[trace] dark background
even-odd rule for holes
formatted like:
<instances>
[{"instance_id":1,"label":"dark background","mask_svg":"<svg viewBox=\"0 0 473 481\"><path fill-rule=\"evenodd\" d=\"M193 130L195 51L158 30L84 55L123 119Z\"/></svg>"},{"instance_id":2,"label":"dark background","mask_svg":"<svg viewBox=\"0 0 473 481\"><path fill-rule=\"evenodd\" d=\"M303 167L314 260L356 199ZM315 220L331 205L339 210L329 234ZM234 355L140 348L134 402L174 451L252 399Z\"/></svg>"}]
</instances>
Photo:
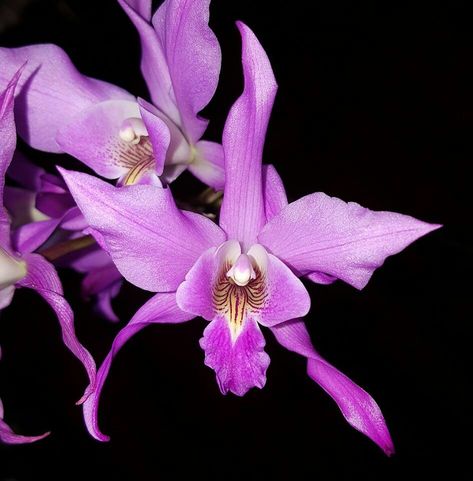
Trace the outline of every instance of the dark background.
<instances>
[{"instance_id":1,"label":"dark background","mask_svg":"<svg viewBox=\"0 0 473 481\"><path fill-rule=\"evenodd\" d=\"M471 479L471 398L469 394L471 339L472 215L468 197L471 180L467 172L473 160L472 45L466 10L459 2L440 7L421 2L353 2L336 0L306 3L270 0L213 0L211 7L211 24L223 48L223 69L218 92L205 112L211 121L207 137L218 141L227 111L241 90L240 40L233 22L240 18L254 30L270 57L280 87L265 147L265 162L276 164L292 200L317 190L376 209L397 211L446 226L387 261L361 293L339 282L331 286L308 285L313 301L307 323L318 351L375 397L386 417L398 453L388 459L376 445L347 425L333 401L305 375L305 360L281 349L267 332L267 351L272 358L265 390L253 390L243 398L220 395L212 371L203 364L203 353L197 344L206 323L200 319L183 325L150 327L132 338L116 358L102 397L100 419L103 431L111 435L111 443L100 444L87 435L79 408L74 405L87 382L79 364L62 344L56 321L46 305L32 292L18 291L11 307L1 314L0 335L3 357L0 367L0 393L10 425L26 435L52 430L50 438L31 446L0 446L0 480L77 479L133 480L218 479L233 480L274 479L401 479L407 475L423 479L435 474L457 480ZM146 90L139 72L139 44L134 28L115 1L71 0L0 0L0 42L4 47L51 41L63 47L83 73L115 83L146 99ZM79 276L65 272L65 291L76 312L78 336L100 361L104 357L119 326L106 323L78 298ZM148 295L127 285L115 305L124 324ZM202 187L185 175L173 186L177 195L187 196ZM63 158L39 155L39 161L51 165Z\"/></svg>"}]
</instances>

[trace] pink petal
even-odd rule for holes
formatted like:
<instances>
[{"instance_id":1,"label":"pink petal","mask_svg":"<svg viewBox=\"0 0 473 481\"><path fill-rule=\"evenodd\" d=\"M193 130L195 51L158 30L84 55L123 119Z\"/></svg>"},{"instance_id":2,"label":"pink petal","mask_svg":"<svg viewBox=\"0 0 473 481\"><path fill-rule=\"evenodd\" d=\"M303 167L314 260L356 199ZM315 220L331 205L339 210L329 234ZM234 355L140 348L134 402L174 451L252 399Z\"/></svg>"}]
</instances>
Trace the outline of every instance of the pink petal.
<instances>
[{"instance_id":1,"label":"pink petal","mask_svg":"<svg viewBox=\"0 0 473 481\"><path fill-rule=\"evenodd\" d=\"M180 114L183 131L191 142L195 143L199 140L206 128L208 123L197 115L209 102L216 90L220 71L221 59L221 53L219 43L213 32L209 27L209 8L210 0L166 0L160 7L153 18L153 24L157 35L164 51L172 83L175 100Z\"/></svg>"},{"instance_id":2,"label":"pink petal","mask_svg":"<svg viewBox=\"0 0 473 481\"><path fill-rule=\"evenodd\" d=\"M13 109L13 96L22 71L20 70L15 73L9 80L5 90L0 95L0 246L10 246L10 220L3 203L5 180L5 175L12 159L16 144L16 136L15 123Z\"/></svg>"},{"instance_id":3,"label":"pink petal","mask_svg":"<svg viewBox=\"0 0 473 481\"><path fill-rule=\"evenodd\" d=\"M223 190L224 186L225 178L224 166L223 149L221 145L214 142L204 141L199 141L195 147L196 151L194 160L188 167L190 172L202 182L216 190Z\"/></svg>"},{"instance_id":4,"label":"pink petal","mask_svg":"<svg viewBox=\"0 0 473 481\"><path fill-rule=\"evenodd\" d=\"M180 115L177 107L171 78L163 45L152 25L150 23L150 10L142 8L144 6L141 2L129 0L118 0L118 2L135 26L140 37L142 50L141 57L141 69L151 95L154 104L161 110L174 122L179 126L181 123Z\"/></svg>"},{"instance_id":5,"label":"pink petal","mask_svg":"<svg viewBox=\"0 0 473 481\"><path fill-rule=\"evenodd\" d=\"M55 269L51 264L38 254L28 254L23 257L27 264L27 276L17 283L18 286L25 287L35 290L50 306L56 314L62 331L62 337L65 344L69 349L83 365L89 378L89 387L86 389L91 389L95 384L95 373L96 375L95 363L91 355L82 345L76 337L74 326L74 315L69 305L63 296L63 292L61 283Z\"/></svg>"},{"instance_id":6,"label":"pink petal","mask_svg":"<svg viewBox=\"0 0 473 481\"><path fill-rule=\"evenodd\" d=\"M317 353L312 344L303 320L296 319L271 328L273 333L280 344L288 349L308 358L307 370L310 377L316 382L334 399L348 423L374 441L388 455L394 454L394 447L382 413L378 406L371 396L326 361Z\"/></svg>"},{"instance_id":7,"label":"pink petal","mask_svg":"<svg viewBox=\"0 0 473 481\"><path fill-rule=\"evenodd\" d=\"M284 186L282 181L274 166L270 164L271 165L263 165L263 191L265 215L267 222L280 212L288 203Z\"/></svg>"},{"instance_id":8,"label":"pink petal","mask_svg":"<svg viewBox=\"0 0 473 481\"><path fill-rule=\"evenodd\" d=\"M220 224L230 239L238 239L246 249L256 242L256 237L264 223L264 206L261 167L263 147L268 123L277 88L271 66L264 50L251 30L242 23L238 23L242 39L242 57L245 85L243 93L233 106L226 121L223 136L223 145L225 160L225 172L226 178L223 202L220 215Z\"/></svg>"},{"instance_id":9,"label":"pink petal","mask_svg":"<svg viewBox=\"0 0 473 481\"><path fill-rule=\"evenodd\" d=\"M392 212L372 211L352 202L346 203L339 199L330 197L322 193L314 193L290 204L268 223L258 237L259 242L269 249L274 254L302 275L317 272L343 280L359 289L366 285L376 268L380 267L388 256L398 253L418 238L440 227L439 225L425 223L412 217Z\"/></svg>"},{"instance_id":10,"label":"pink petal","mask_svg":"<svg viewBox=\"0 0 473 481\"><path fill-rule=\"evenodd\" d=\"M309 311L311 302L309 294L302 283L292 272L288 267L273 255L268 254L268 261L266 274L267 296L265 303L258 315L258 322L265 326L269 327L296 317L301 317L306 315Z\"/></svg>"},{"instance_id":11,"label":"pink petal","mask_svg":"<svg viewBox=\"0 0 473 481\"><path fill-rule=\"evenodd\" d=\"M229 391L239 396L243 396L248 390L254 387L263 388L266 381L266 371L270 362L270 357L264 352L265 340L256 321L249 318L245 319L243 328L234 342L231 338L231 331L225 318L219 316L208 325L204 332L204 336L200 341L200 345L205 352L205 364L215 371L218 384L221 392L225 394Z\"/></svg>"},{"instance_id":12,"label":"pink petal","mask_svg":"<svg viewBox=\"0 0 473 481\"><path fill-rule=\"evenodd\" d=\"M125 278L137 286L147 290L166 292L176 289L194 263L205 250L212 246L218 245L225 240L224 233L211 221L203 216L188 212L180 211L176 206L169 189L163 189L155 186L139 185L117 188L88 175L60 169L74 198L91 228L91 233L95 236L99 243L111 256L118 269Z\"/></svg>"},{"instance_id":13,"label":"pink petal","mask_svg":"<svg viewBox=\"0 0 473 481\"><path fill-rule=\"evenodd\" d=\"M95 389L90 393L85 393L86 400L83 405L84 417L87 428L90 434L96 439L102 441L108 441L109 437L101 433L98 424L98 406L102 389L109 372L112 361L118 352L128 339L145 327L154 323L180 323L190 320L193 316L183 312L177 307L175 299L175 293L156 294L145 304L140 308L130 321L117 335L114 340L110 351L97 372L97 381Z\"/></svg>"},{"instance_id":14,"label":"pink petal","mask_svg":"<svg viewBox=\"0 0 473 481\"><path fill-rule=\"evenodd\" d=\"M67 124L79 113L93 104L108 100L133 100L132 96L122 89L115 86L83 75L78 72L65 52L56 45L35 45L12 49L0 48L0 88L6 85L20 66L27 62L24 72L18 84L17 96L15 109L18 132L28 144L37 149L52 152L61 152L61 148L56 144L56 134L59 129Z\"/></svg>"},{"instance_id":15,"label":"pink petal","mask_svg":"<svg viewBox=\"0 0 473 481\"><path fill-rule=\"evenodd\" d=\"M25 444L30 443L41 440L50 434L49 432L36 436L27 436L21 435L14 433L12 429L7 425L3 419L4 414L3 411L3 406L0 398L0 442L8 444Z\"/></svg>"}]
</instances>

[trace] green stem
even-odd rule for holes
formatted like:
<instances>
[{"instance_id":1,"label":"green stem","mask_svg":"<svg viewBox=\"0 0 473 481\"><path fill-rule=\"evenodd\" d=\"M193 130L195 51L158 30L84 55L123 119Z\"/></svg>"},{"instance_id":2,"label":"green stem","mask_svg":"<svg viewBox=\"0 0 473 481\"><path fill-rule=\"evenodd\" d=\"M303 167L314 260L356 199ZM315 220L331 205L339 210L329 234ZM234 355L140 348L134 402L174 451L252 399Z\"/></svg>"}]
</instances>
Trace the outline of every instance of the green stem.
<instances>
[{"instance_id":1,"label":"green stem","mask_svg":"<svg viewBox=\"0 0 473 481\"><path fill-rule=\"evenodd\" d=\"M94 238L90 235L87 235L71 240L61 242L51 247L39 251L39 253L49 261L53 261L68 254L84 249L94 244L95 242Z\"/></svg>"}]
</instances>

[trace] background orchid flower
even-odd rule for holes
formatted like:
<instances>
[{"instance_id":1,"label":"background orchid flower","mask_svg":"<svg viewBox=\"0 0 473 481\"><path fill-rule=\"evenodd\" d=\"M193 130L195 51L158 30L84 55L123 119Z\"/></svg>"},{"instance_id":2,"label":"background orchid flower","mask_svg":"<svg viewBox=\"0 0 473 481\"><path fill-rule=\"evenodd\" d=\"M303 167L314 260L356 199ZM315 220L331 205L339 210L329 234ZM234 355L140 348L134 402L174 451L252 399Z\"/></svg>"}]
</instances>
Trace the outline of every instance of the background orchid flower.
<instances>
[{"instance_id":1,"label":"background orchid flower","mask_svg":"<svg viewBox=\"0 0 473 481\"><path fill-rule=\"evenodd\" d=\"M45 259L31 249L23 248L19 250L14 249L11 236L10 217L3 204L5 173L11 161L16 142L16 136L13 109L13 102L14 90L22 71L18 71L8 85L6 89L0 96L0 239L0 309L7 307L10 303L16 288L26 287L35 290L51 307L55 311L61 327L63 340L66 345L85 367L89 378L89 385L85 392L91 391L95 382L95 364L91 355L80 343L75 335L73 313L69 305L64 298L61 283L53 266ZM7 442L24 442L33 441L41 438L17 438L1 420L0 425L0 438Z\"/></svg>"},{"instance_id":2,"label":"background orchid flower","mask_svg":"<svg viewBox=\"0 0 473 481\"><path fill-rule=\"evenodd\" d=\"M317 354L300 318L308 313L310 297L297 276L310 274L313 280L341 279L361 289L387 256L397 253L418 238L439 227L394 212L376 212L316 192L288 205L282 183L274 168L261 166L263 145L272 106L277 87L268 58L255 36L245 25L238 23L243 43L244 91L231 110L225 125L223 137L226 177L219 227L207 218L177 209L169 190L148 186L134 186L118 189L86 174L62 171L64 178L98 241L110 254L123 276L138 287L158 293L142 307L116 337L111 350L98 372L96 389L84 403L84 415L89 432L98 440L108 440L98 429L97 414L99 397L113 358L124 343L139 330L152 323L180 323L199 315L209 321L200 344L205 352L205 363L215 370L220 391L243 395L252 387L264 387L269 362L261 327L270 328L283 346L308 358L308 374L334 398L348 422L373 440L389 455L393 450L391 439L379 407L369 395Z\"/></svg>"},{"instance_id":3,"label":"background orchid flower","mask_svg":"<svg viewBox=\"0 0 473 481\"><path fill-rule=\"evenodd\" d=\"M111 305L112 299L117 296L123 283L123 279L110 257L92 238L83 235L88 226L81 212L77 207L62 178L56 176L35 165L17 151L6 175L15 182L17 186L5 186L4 202L12 221L12 245L18 251L38 249L58 267L69 267L85 275L82 281L82 294L85 299L95 298L98 313L110 321L119 321Z\"/></svg>"},{"instance_id":4,"label":"background orchid flower","mask_svg":"<svg viewBox=\"0 0 473 481\"><path fill-rule=\"evenodd\" d=\"M220 190L223 186L223 160L221 144L200 140L209 122L197 115L208 104L216 89L220 70L221 56L219 44L208 24L210 0L166 0L151 19L151 0L118 0L136 27L140 36L142 48L142 71L148 86L153 104L135 98L127 92L110 84L84 76L77 71L64 51L53 45L35 45L12 49L0 48L0 87L5 86L11 76L24 62L29 61L19 84L17 106L18 132L34 148L51 152L66 152L76 157L102 176L111 179L119 179L119 184L146 183L159 183L158 175L169 183L187 168L203 182Z\"/></svg>"}]
</instances>

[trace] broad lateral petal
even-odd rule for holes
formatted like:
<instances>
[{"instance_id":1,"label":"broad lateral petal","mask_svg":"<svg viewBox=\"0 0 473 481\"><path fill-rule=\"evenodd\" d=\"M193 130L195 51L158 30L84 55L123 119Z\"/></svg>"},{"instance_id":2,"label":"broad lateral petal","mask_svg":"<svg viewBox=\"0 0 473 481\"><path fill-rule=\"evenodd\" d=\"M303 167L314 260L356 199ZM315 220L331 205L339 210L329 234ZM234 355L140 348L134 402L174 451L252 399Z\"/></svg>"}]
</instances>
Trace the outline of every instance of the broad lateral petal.
<instances>
[{"instance_id":1,"label":"broad lateral petal","mask_svg":"<svg viewBox=\"0 0 473 481\"><path fill-rule=\"evenodd\" d=\"M168 116L179 126L181 121L174 94L173 87L163 46L155 30L149 21L149 17L143 14L149 12L144 12L140 5L141 2L129 0L118 0L119 3L137 29L140 38L142 51L141 56L141 70L149 90L151 98L154 104Z\"/></svg>"},{"instance_id":2,"label":"broad lateral petal","mask_svg":"<svg viewBox=\"0 0 473 481\"><path fill-rule=\"evenodd\" d=\"M372 211L352 202L347 203L322 193L316 193L304 197L290 204L268 223L258 237L259 242L301 275L305 275L315 271L340 279L361 290L366 285L376 268L380 267L388 256L398 253L418 238L440 227L440 225L425 223L412 217L392 212Z\"/></svg>"},{"instance_id":3,"label":"broad lateral petal","mask_svg":"<svg viewBox=\"0 0 473 481\"><path fill-rule=\"evenodd\" d=\"M260 312L260 317L258 317L258 322L267 327L273 326L279 323L298 317L304 316L308 313L311 304L310 297L306 289L302 283L291 271L288 267L273 255L268 254L268 261L265 275L266 279L267 298Z\"/></svg>"},{"instance_id":4,"label":"broad lateral petal","mask_svg":"<svg viewBox=\"0 0 473 481\"><path fill-rule=\"evenodd\" d=\"M213 305L213 291L216 273L218 273L218 260L216 254L217 248L213 247L204 252L186 275L183 283L181 283L176 292L176 298L178 306L184 311L191 313L196 316L200 316L208 320L212 320L215 314L215 309Z\"/></svg>"},{"instance_id":5,"label":"broad lateral petal","mask_svg":"<svg viewBox=\"0 0 473 481\"><path fill-rule=\"evenodd\" d=\"M85 109L71 119L68 124L58 130L56 141L63 151L75 157L105 178L115 179L127 173L135 165L136 155L135 151L140 146L131 144L121 139L120 131L124 122L131 118L140 118L140 109L136 101L111 100L99 103Z\"/></svg>"},{"instance_id":6,"label":"broad lateral petal","mask_svg":"<svg viewBox=\"0 0 473 481\"><path fill-rule=\"evenodd\" d=\"M246 319L242 330L236 339L232 340L231 331L227 321L223 316L218 316L205 329L203 337L200 341L200 345L205 352L205 364L215 371L218 384L221 392L225 394L229 391L239 396L243 396L250 389L254 387L263 388L266 381L266 372L271 360L264 350L265 341L257 322L250 318Z\"/></svg>"},{"instance_id":7,"label":"broad lateral petal","mask_svg":"<svg viewBox=\"0 0 473 481\"><path fill-rule=\"evenodd\" d=\"M220 144L208 141L199 141L195 147L195 153L193 161L189 166L189 171L202 182L218 191L223 190L225 181L224 161L223 148Z\"/></svg>"},{"instance_id":8,"label":"broad lateral petal","mask_svg":"<svg viewBox=\"0 0 473 481\"><path fill-rule=\"evenodd\" d=\"M25 287L35 290L50 306L56 314L61 328L63 341L69 349L83 365L87 373L89 380L89 385L87 389L92 389L95 384L96 369L94 360L90 354L82 345L76 337L74 326L74 315L69 305L63 296L62 286L56 271L52 264L51 264L38 254L28 254L23 257L27 264L27 275L17 283L17 286Z\"/></svg>"},{"instance_id":9,"label":"broad lateral petal","mask_svg":"<svg viewBox=\"0 0 473 481\"><path fill-rule=\"evenodd\" d=\"M4 415L2 402L0 398L0 442L7 444L26 444L41 440L50 434L49 432L36 436L26 436L15 433L10 427L3 419Z\"/></svg>"},{"instance_id":10,"label":"broad lateral petal","mask_svg":"<svg viewBox=\"0 0 473 481\"><path fill-rule=\"evenodd\" d=\"M394 453L394 447L382 413L374 399L365 391L322 358L315 350L312 344L303 320L295 319L274 327L271 330L280 344L289 350L308 358L307 370L310 377L316 382L334 399L348 423L356 429L366 435L379 446L388 456Z\"/></svg>"},{"instance_id":11,"label":"broad lateral petal","mask_svg":"<svg viewBox=\"0 0 473 481\"><path fill-rule=\"evenodd\" d=\"M280 212L288 204L287 197L283 183L277 171L273 165L269 164L270 165L263 165L263 191L265 212L266 220L267 222Z\"/></svg>"},{"instance_id":12,"label":"broad lateral petal","mask_svg":"<svg viewBox=\"0 0 473 481\"><path fill-rule=\"evenodd\" d=\"M62 152L61 148L57 144L55 139L58 129L68 124L75 115L92 104L108 100L133 100L132 96L124 90L111 84L88 77L79 73L65 52L54 44L28 46L14 49L0 48L0 88L6 85L20 66L27 62L23 73L18 83L17 96L15 108L18 132L23 139L34 148L50 152Z\"/></svg>"},{"instance_id":13,"label":"broad lateral petal","mask_svg":"<svg viewBox=\"0 0 473 481\"><path fill-rule=\"evenodd\" d=\"M109 372L112 361L118 352L128 339L145 327L151 324L158 323L183 323L193 318L192 314L186 313L179 309L176 303L175 297L175 293L164 293L155 295L145 304L140 308L130 321L117 335L114 340L110 351L97 372L97 380L96 387L86 399L83 405L84 418L89 433L96 439L100 441L108 441L109 437L101 433L98 423L98 408L101 392Z\"/></svg>"},{"instance_id":14,"label":"broad lateral petal","mask_svg":"<svg viewBox=\"0 0 473 481\"><path fill-rule=\"evenodd\" d=\"M225 235L217 225L203 216L193 213L180 211L175 204L170 190L148 185L139 185L117 188L88 175L60 169L73 196L91 228L91 233L97 238L99 243L111 256L118 269L125 278L137 286L150 291L170 292L176 289L199 256L208 248L222 243L225 239Z\"/></svg>"},{"instance_id":15,"label":"broad lateral petal","mask_svg":"<svg viewBox=\"0 0 473 481\"><path fill-rule=\"evenodd\" d=\"M221 63L221 51L217 38L209 26L209 8L210 0L167 0L160 7L154 16L152 21L156 32L164 49L172 83L176 102L181 116L181 124L190 141L194 143L198 141L206 129L208 122L197 115L209 102L214 94L217 87Z\"/></svg>"},{"instance_id":16,"label":"broad lateral petal","mask_svg":"<svg viewBox=\"0 0 473 481\"><path fill-rule=\"evenodd\" d=\"M223 201L220 216L220 224L227 233L228 237L240 240L246 249L256 242L256 238L265 221L261 167L263 147L268 123L277 87L267 55L251 30L242 23L238 23L242 39L242 59L245 86L243 93L232 107L225 124L223 136L223 145L225 160L225 172L226 178Z\"/></svg>"}]
</instances>

